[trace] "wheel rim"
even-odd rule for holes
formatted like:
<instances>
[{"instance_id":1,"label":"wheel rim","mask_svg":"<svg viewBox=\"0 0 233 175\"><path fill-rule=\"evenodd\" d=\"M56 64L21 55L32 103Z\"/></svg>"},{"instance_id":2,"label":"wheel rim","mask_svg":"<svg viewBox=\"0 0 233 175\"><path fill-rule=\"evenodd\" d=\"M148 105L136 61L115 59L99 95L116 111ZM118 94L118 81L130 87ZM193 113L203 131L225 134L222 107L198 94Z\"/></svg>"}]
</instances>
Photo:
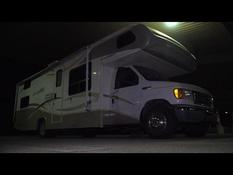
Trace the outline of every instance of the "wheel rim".
<instances>
[{"instance_id":1,"label":"wheel rim","mask_svg":"<svg viewBox=\"0 0 233 175\"><path fill-rule=\"evenodd\" d=\"M151 112L151 116L149 120L148 121L148 127L153 128L163 128L163 129L167 128L167 120L166 116L162 113L156 113L158 112L154 113L156 112L152 113Z\"/></svg>"}]
</instances>

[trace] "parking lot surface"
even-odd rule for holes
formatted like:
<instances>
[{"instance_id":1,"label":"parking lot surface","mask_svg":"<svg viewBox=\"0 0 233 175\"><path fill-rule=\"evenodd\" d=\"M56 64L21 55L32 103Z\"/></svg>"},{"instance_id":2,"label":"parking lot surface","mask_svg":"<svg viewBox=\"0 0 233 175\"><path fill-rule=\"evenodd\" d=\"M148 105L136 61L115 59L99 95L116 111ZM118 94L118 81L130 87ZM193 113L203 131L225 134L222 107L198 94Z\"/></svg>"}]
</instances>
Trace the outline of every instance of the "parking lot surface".
<instances>
[{"instance_id":1,"label":"parking lot surface","mask_svg":"<svg viewBox=\"0 0 233 175\"><path fill-rule=\"evenodd\" d=\"M123 135L104 135L98 136L94 138L85 138L77 136L59 136L52 138L41 138L37 136L0 136L0 152L3 153L233 153L233 134L227 134L224 136L220 137L215 134L209 134L203 138L189 138L183 135L177 135L173 138L169 139L151 139L144 135L135 136Z\"/></svg>"}]
</instances>

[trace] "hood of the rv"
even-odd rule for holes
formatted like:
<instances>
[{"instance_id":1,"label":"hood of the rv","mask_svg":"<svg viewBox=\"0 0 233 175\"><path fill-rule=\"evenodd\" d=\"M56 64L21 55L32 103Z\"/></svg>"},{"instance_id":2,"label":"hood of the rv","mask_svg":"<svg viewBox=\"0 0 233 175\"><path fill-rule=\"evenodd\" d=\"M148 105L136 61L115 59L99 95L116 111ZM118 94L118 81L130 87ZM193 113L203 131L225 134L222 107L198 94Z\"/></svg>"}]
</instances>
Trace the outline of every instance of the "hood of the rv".
<instances>
[{"instance_id":1,"label":"hood of the rv","mask_svg":"<svg viewBox=\"0 0 233 175\"><path fill-rule=\"evenodd\" d=\"M207 94L212 96L212 94L207 90L201 87L191 84L175 82L167 81L146 81L145 86L147 87L151 87L152 89L163 88L182 88L190 90L199 92Z\"/></svg>"}]
</instances>

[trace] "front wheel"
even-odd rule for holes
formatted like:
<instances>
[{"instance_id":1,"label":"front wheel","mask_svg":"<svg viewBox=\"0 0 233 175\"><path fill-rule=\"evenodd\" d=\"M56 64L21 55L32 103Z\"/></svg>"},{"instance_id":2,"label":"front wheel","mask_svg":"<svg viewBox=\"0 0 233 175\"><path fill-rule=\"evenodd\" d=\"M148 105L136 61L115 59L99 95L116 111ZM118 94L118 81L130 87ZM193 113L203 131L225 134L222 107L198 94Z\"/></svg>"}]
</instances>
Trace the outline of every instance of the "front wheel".
<instances>
[{"instance_id":1,"label":"front wheel","mask_svg":"<svg viewBox=\"0 0 233 175\"><path fill-rule=\"evenodd\" d=\"M175 130L176 124L176 122L173 111L172 110L168 105L160 105L156 104L158 105L151 105L144 110L143 115L144 120L143 123L146 133L148 133L151 138L168 138L172 136Z\"/></svg>"},{"instance_id":2,"label":"front wheel","mask_svg":"<svg viewBox=\"0 0 233 175\"><path fill-rule=\"evenodd\" d=\"M204 137L208 131L209 125L208 123L199 123L197 124L191 124L184 126L184 133L189 137Z\"/></svg>"}]
</instances>

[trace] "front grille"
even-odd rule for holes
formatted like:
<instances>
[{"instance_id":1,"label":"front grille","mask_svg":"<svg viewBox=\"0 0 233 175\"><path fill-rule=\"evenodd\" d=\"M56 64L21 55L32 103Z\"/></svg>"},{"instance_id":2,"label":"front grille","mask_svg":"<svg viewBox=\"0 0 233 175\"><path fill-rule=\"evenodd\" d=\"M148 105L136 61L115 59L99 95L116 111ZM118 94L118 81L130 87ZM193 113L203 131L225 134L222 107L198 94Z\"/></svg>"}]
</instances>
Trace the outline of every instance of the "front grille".
<instances>
[{"instance_id":1,"label":"front grille","mask_svg":"<svg viewBox=\"0 0 233 175\"><path fill-rule=\"evenodd\" d=\"M194 95L194 103L199 105L211 107L212 103L212 97L209 95L203 93L197 92L195 92Z\"/></svg>"}]
</instances>

